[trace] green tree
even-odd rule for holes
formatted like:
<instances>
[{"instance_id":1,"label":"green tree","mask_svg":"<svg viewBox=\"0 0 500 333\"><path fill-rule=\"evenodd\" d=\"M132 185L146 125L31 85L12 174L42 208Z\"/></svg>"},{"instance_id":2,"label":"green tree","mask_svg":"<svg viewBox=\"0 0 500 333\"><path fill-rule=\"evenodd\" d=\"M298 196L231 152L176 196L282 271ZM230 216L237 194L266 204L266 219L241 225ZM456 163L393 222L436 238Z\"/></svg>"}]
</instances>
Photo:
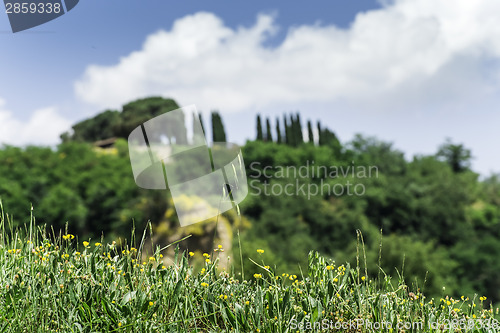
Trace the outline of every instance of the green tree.
<instances>
[{"instance_id":1,"label":"green tree","mask_svg":"<svg viewBox=\"0 0 500 333\"><path fill-rule=\"evenodd\" d=\"M262 123L261 118L259 113L257 116L257 135L256 140L259 141L263 141L264 139L263 134Z\"/></svg>"},{"instance_id":2,"label":"green tree","mask_svg":"<svg viewBox=\"0 0 500 333\"><path fill-rule=\"evenodd\" d=\"M323 132L321 126L320 121L317 122L318 139L318 144L319 146L323 146L324 144Z\"/></svg>"},{"instance_id":3,"label":"green tree","mask_svg":"<svg viewBox=\"0 0 500 333\"><path fill-rule=\"evenodd\" d=\"M288 145L292 145L292 141L291 127L286 114L285 114L283 118L284 118L285 139L285 143Z\"/></svg>"},{"instance_id":4,"label":"green tree","mask_svg":"<svg viewBox=\"0 0 500 333\"><path fill-rule=\"evenodd\" d=\"M203 131L204 135L206 135L206 132L203 120L202 114L200 113L199 112L198 116L201 127Z\"/></svg>"},{"instance_id":5,"label":"green tree","mask_svg":"<svg viewBox=\"0 0 500 333\"><path fill-rule=\"evenodd\" d=\"M128 138L128 135L138 126L151 119L164 113L178 109L179 105L172 99L165 99L161 97L148 97L150 98L141 99L134 101L123 106L121 114L121 120L119 128L116 134L117 137ZM175 134L177 143L182 143L187 141L185 127L178 125L185 120L180 118L168 131Z\"/></svg>"},{"instance_id":6,"label":"green tree","mask_svg":"<svg viewBox=\"0 0 500 333\"><path fill-rule=\"evenodd\" d=\"M440 146L436 156L441 159L447 162L455 173L462 172L470 168L470 163L472 156L470 150L465 148L462 144L453 144L450 139L447 139L445 143Z\"/></svg>"},{"instance_id":7,"label":"green tree","mask_svg":"<svg viewBox=\"0 0 500 333\"><path fill-rule=\"evenodd\" d=\"M300 112L296 114L295 124L295 128L296 144L297 146L303 143L304 143L304 141L302 129L302 125L300 116Z\"/></svg>"},{"instance_id":8,"label":"green tree","mask_svg":"<svg viewBox=\"0 0 500 333\"><path fill-rule=\"evenodd\" d=\"M195 144L204 144L206 139L206 137L205 130L201 113L197 114L193 112L193 139ZM197 125L199 124L200 126ZM198 140L200 141L195 141Z\"/></svg>"},{"instance_id":9,"label":"green tree","mask_svg":"<svg viewBox=\"0 0 500 333\"><path fill-rule=\"evenodd\" d=\"M266 118L266 141L270 142L274 142L273 141L272 135L270 122L269 118Z\"/></svg>"},{"instance_id":10,"label":"green tree","mask_svg":"<svg viewBox=\"0 0 500 333\"><path fill-rule=\"evenodd\" d=\"M314 136L312 128L312 125L310 120L309 119L307 123L308 133L308 142L314 145Z\"/></svg>"},{"instance_id":11,"label":"green tree","mask_svg":"<svg viewBox=\"0 0 500 333\"><path fill-rule=\"evenodd\" d=\"M62 141L68 141L72 140L79 141L92 142L117 136L117 131L121 123L120 111L115 111L107 110L92 118L79 122L72 127L73 131L73 135L67 132L62 134L61 137Z\"/></svg>"},{"instance_id":12,"label":"green tree","mask_svg":"<svg viewBox=\"0 0 500 333\"><path fill-rule=\"evenodd\" d=\"M280 125L278 116L276 119L276 127L277 139L276 141L278 144L283 142L283 138L282 138Z\"/></svg>"},{"instance_id":13,"label":"green tree","mask_svg":"<svg viewBox=\"0 0 500 333\"><path fill-rule=\"evenodd\" d=\"M63 228L67 221L75 230L84 230L89 208L87 208L84 201L76 191L62 184L57 184L50 189L40 202L37 208L36 214L41 217L42 221L50 225L54 225L56 229Z\"/></svg>"},{"instance_id":14,"label":"green tree","mask_svg":"<svg viewBox=\"0 0 500 333\"><path fill-rule=\"evenodd\" d=\"M212 113L212 130L213 142L226 142L226 135L223 123L220 115L219 112L215 111L213 112Z\"/></svg>"}]
</instances>

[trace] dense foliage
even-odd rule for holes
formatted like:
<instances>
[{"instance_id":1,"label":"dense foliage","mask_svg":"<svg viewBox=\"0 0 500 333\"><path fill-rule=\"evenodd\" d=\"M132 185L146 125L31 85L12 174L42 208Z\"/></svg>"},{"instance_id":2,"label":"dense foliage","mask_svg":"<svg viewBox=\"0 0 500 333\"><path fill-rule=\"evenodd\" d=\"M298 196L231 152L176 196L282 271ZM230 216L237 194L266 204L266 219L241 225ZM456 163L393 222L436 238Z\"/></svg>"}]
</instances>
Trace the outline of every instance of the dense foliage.
<instances>
[{"instance_id":1,"label":"dense foliage","mask_svg":"<svg viewBox=\"0 0 500 333\"><path fill-rule=\"evenodd\" d=\"M307 252L316 250L326 257L353 263L356 259L357 247L362 235L365 246L369 278L376 278L383 271L396 278L400 272L407 278L406 282L431 296L441 295L443 285L450 294L473 297L474 293L483 294L495 302L500 301L500 263L497 259L500 248L500 179L495 176L482 180L469 167L471 152L461 145L446 141L433 156L417 156L409 161L390 144L373 138L359 136L342 145L333 132L318 123L315 128L309 120L306 127L308 140L296 130L303 127L299 115L286 115L281 128L277 120L274 134L270 122L259 117L258 140L247 142L243 149L249 184L249 195L241 205L241 222L232 211L222 218L235 229L231 235L234 249L239 247L236 231L241 233L243 258L249 257L258 248L265 249L264 260L277 264L280 271L298 275L307 267ZM38 223L46 223L58 230L68 224L70 231L85 237L99 237L103 232L108 239L127 236L133 220L140 229L149 220L168 237L179 237L188 233L198 235L197 243L209 244L213 235L205 236L209 222L180 230L168 192L142 190L134 183L125 140L119 139L111 149L94 148L89 142L114 136L127 137L124 133L150 117L177 107L174 101L154 98L129 103L121 112L108 111L74 126L74 134L65 136L66 141L56 148L32 147L21 148L5 146L0 152L0 197L7 212L13 216L14 227L29 222L32 204ZM260 271L256 265L244 265L245 275L250 276ZM212 128L223 130L222 121L217 113ZM237 272L241 269L239 261L233 260ZM292 170L308 172L305 178ZM220 132L215 137L226 138Z\"/></svg>"}]
</instances>

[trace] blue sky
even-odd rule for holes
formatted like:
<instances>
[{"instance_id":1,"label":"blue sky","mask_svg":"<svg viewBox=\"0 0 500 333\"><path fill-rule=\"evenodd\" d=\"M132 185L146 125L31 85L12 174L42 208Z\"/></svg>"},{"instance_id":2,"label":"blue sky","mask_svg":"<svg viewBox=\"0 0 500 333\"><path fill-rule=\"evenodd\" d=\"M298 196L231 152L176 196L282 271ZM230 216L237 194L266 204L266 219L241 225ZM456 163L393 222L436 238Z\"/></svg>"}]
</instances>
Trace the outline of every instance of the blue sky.
<instances>
[{"instance_id":1,"label":"blue sky","mask_svg":"<svg viewBox=\"0 0 500 333\"><path fill-rule=\"evenodd\" d=\"M230 140L240 142L255 135L255 114L259 112L273 119L284 112L300 110L305 119L319 120L337 133L344 142L361 133L394 142L396 148L403 150L408 158L415 154L431 154L448 137L471 148L474 156L473 168L483 174L500 170L500 159L498 145L500 116L496 111L500 94L500 33L497 22L500 17L500 5L494 0L456 0L452 9L446 0L398 0L381 4L375 1L250 1L235 3L216 1L103 0L83 0L69 13L53 21L25 32L11 34L6 14L0 14L0 141L12 144L55 144L61 132L75 122L109 108L116 108L131 100L153 94L173 97L182 105L195 104L205 113L216 108L222 112Z\"/></svg>"}]
</instances>

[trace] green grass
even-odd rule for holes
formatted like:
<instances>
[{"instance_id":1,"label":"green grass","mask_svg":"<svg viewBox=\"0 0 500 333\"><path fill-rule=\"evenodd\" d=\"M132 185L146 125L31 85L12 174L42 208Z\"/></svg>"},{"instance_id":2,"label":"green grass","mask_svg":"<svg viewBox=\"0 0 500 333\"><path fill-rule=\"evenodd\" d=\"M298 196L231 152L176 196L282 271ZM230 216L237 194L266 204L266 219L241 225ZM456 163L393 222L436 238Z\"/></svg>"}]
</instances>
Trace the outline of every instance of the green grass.
<instances>
[{"instance_id":1,"label":"green grass","mask_svg":"<svg viewBox=\"0 0 500 333\"><path fill-rule=\"evenodd\" d=\"M205 255L204 268L195 270L191 264L196 258L187 253L176 252L173 262L165 263L158 248L147 261L141 260L143 249L139 243L136 248L115 243L102 244L95 240L86 243L71 234L48 232L32 223L23 230L6 232L6 220L2 214L0 241L0 331L5 332L275 332L317 331L328 326L325 332L398 332L397 323L412 323L414 328L403 331L410 332L455 332L445 325L470 326L469 332L493 332L499 329L486 329L487 320L493 320L498 314L483 297L471 300L444 296L440 299L428 299L416 290L410 290L403 282L393 286L389 277L383 275L379 280L366 279L359 266L339 265L314 252L309 253L308 264L301 276L275 275L271 263L262 262L259 251L244 263L259 266L261 273L242 281L236 278L237 274L218 270L218 251ZM428 328L431 323L439 325L437 329ZM238 257L237 248L233 256ZM375 329L378 322L381 329Z\"/></svg>"}]
</instances>

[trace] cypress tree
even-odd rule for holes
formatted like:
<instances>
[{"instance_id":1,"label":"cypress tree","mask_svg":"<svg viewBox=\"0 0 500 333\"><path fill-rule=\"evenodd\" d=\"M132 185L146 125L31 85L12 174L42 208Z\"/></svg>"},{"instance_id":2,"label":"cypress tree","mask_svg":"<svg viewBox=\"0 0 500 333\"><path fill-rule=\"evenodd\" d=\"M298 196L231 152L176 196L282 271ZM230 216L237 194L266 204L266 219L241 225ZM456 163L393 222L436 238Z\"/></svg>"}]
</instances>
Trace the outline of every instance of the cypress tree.
<instances>
[{"instance_id":1,"label":"cypress tree","mask_svg":"<svg viewBox=\"0 0 500 333\"><path fill-rule=\"evenodd\" d=\"M291 124L290 127L291 145L295 147L298 146L299 142L299 133L297 119L293 114L290 114L290 120Z\"/></svg>"},{"instance_id":2,"label":"cypress tree","mask_svg":"<svg viewBox=\"0 0 500 333\"><path fill-rule=\"evenodd\" d=\"M312 127L312 125L310 120L309 119L307 123L308 133L308 142L314 145L314 137Z\"/></svg>"},{"instance_id":3,"label":"cypress tree","mask_svg":"<svg viewBox=\"0 0 500 333\"><path fill-rule=\"evenodd\" d=\"M318 145L320 146L324 145L324 140L322 131L320 123L320 121L317 122L318 138Z\"/></svg>"},{"instance_id":4,"label":"cypress tree","mask_svg":"<svg viewBox=\"0 0 500 333\"><path fill-rule=\"evenodd\" d=\"M270 142L274 142L273 141L271 129L270 122L269 118L266 118L266 141Z\"/></svg>"},{"instance_id":5,"label":"cypress tree","mask_svg":"<svg viewBox=\"0 0 500 333\"><path fill-rule=\"evenodd\" d=\"M218 140L218 133L219 129L218 127L217 116L215 112L212 112L211 115L212 133L212 138L213 142L217 142Z\"/></svg>"},{"instance_id":6,"label":"cypress tree","mask_svg":"<svg viewBox=\"0 0 500 333\"><path fill-rule=\"evenodd\" d=\"M206 132L203 121L202 114L200 113L198 113L199 122L201 126L201 128L203 131L204 136L206 136Z\"/></svg>"},{"instance_id":7,"label":"cypress tree","mask_svg":"<svg viewBox=\"0 0 500 333\"><path fill-rule=\"evenodd\" d=\"M281 129L280 128L279 119L277 116L276 121L276 128L277 138L276 142L279 144L280 143L282 143Z\"/></svg>"},{"instance_id":8,"label":"cypress tree","mask_svg":"<svg viewBox=\"0 0 500 333\"><path fill-rule=\"evenodd\" d=\"M301 122L300 115L298 112L296 115L296 137L297 137L296 141L297 146L303 143L304 143L304 139L302 130L302 126Z\"/></svg>"},{"instance_id":9,"label":"cypress tree","mask_svg":"<svg viewBox=\"0 0 500 333\"><path fill-rule=\"evenodd\" d=\"M291 145L290 130L290 128L287 120L287 116L285 114L284 116L284 122L285 136L285 140L284 140L287 145Z\"/></svg>"},{"instance_id":10,"label":"cypress tree","mask_svg":"<svg viewBox=\"0 0 500 333\"><path fill-rule=\"evenodd\" d=\"M221 116L219 115L218 117L219 119L221 131L221 141L223 142L227 142L226 134L224 124L223 124Z\"/></svg>"},{"instance_id":11,"label":"cypress tree","mask_svg":"<svg viewBox=\"0 0 500 333\"><path fill-rule=\"evenodd\" d=\"M215 112L212 112L212 132L213 142L226 142L226 137L225 130L220 115L217 111L213 111Z\"/></svg>"},{"instance_id":12,"label":"cypress tree","mask_svg":"<svg viewBox=\"0 0 500 333\"><path fill-rule=\"evenodd\" d=\"M220 142L225 142L227 141L226 136L225 129L223 124L222 119L219 113L217 113L217 115L220 131Z\"/></svg>"},{"instance_id":13,"label":"cypress tree","mask_svg":"<svg viewBox=\"0 0 500 333\"><path fill-rule=\"evenodd\" d=\"M200 112L197 116L193 111L192 117L193 115L193 143L196 144L203 144L206 137L205 135L205 131L202 119L201 113ZM201 126L202 127L198 126L197 125L198 120Z\"/></svg>"},{"instance_id":14,"label":"cypress tree","mask_svg":"<svg viewBox=\"0 0 500 333\"><path fill-rule=\"evenodd\" d=\"M263 141L263 133L261 119L260 115L258 113L257 118L257 136L256 140L259 141Z\"/></svg>"}]
</instances>

